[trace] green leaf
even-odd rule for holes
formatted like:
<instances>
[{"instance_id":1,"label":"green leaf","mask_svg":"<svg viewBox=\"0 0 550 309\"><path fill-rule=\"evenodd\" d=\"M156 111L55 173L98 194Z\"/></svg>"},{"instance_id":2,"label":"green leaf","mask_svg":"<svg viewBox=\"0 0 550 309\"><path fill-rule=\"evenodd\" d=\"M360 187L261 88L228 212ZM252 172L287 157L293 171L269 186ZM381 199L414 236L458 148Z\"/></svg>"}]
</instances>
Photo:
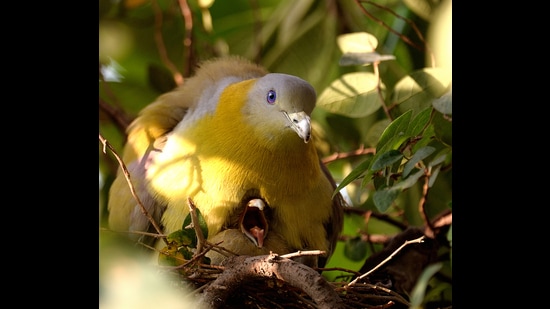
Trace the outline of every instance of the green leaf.
<instances>
[{"instance_id":1,"label":"green leaf","mask_svg":"<svg viewBox=\"0 0 550 309\"><path fill-rule=\"evenodd\" d=\"M346 257L353 261L360 261L364 259L367 253L367 246L366 242L362 241L360 237L355 237L353 238L348 238L345 242L344 253Z\"/></svg>"},{"instance_id":2,"label":"green leaf","mask_svg":"<svg viewBox=\"0 0 550 309\"><path fill-rule=\"evenodd\" d=\"M377 156L370 169L374 171L380 170L381 169L387 166L389 166L403 158L403 154L400 151L396 150L389 150L389 151L382 153L381 154Z\"/></svg>"},{"instance_id":3,"label":"green leaf","mask_svg":"<svg viewBox=\"0 0 550 309\"><path fill-rule=\"evenodd\" d=\"M448 150L445 150L440 152L440 155L439 155L431 161L429 162L428 166L435 166L445 161L447 157L449 154Z\"/></svg>"},{"instance_id":4,"label":"green leaf","mask_svg":"<svg viewBox=\"0 0 550 309\"><path fill-rule=\"evenodd\" d=\"M395 138L401 139L405 139L409 136L404 134L407 130L412 115L412 111L408 111L391 122L382 134L378 142L377 147L377 151L381 151L382 149L389 148L393 148L394 145L386 147L386 144L390 145L390 141L397 139Z\"/></svg>"},{"instance_id":5,"label":"green leaf","mask_svg":"<svg viewBox=\"0 0 550 309\"><path fill-rule=\"evenodd\" d=\"M187 260L191 260L193 257L194 253L187 248L189 247L184 246L180 248L179 247L178 252L181 253L183 257Z\"/></svg>"},{"instance_id":6,"label":"green leaf","mask_svg":"<svg viewBox=\"0 0 550 309\"><path fill-rule=\"evenodd\" d=\"M398 189L402 191L411 187L415 184L417 183L418 179L424 175L424 170L420 170L415 173L401 181L396 183L393 187L393 188Z\"/></svg>"},{"instance_id":7,"label":"green leaf","mask_svg":"<svg viewBox=\"0 0 550 309\"><path fill-rule=\"evenodd\" d=\"M443 264L441 262L430 265L424 269L417 281L417 282L412 291L411 294L410 308L422 308L422 303L424 298L425 292L429 282L430 278L432 277L442 268Z\"/></svg>"},{"instance_id":8,"label":"green leaf","mask_svg":"<svg viewBox=\"0 0 550 309\"><path fill-rule=\"evenodd\" d=\"M392 187L388 187L374 192L373 197L373 201L375 205L378 210L379 211L383 213L384 212L388 209L401 192L402 191L398 188Z\"/></svg>"},{"instance_id":9,"label":"green leaf","mask_svg":"<svg viewBox=\"0 0 550 309\"><path fill-rule=\"evenodd\" d=\"M333 197L342 189L347 186L347 185L360 177L369 167L371 163L372 157L373 156L366 158L366 160L362 162L349 173L338 185L333 194Z\"/></svg>"},{"instance_id":10,"label":"green leaf","mask_svg":"<svg viewBox=\"0 0 550 309\"><path fill-rule=\"evenodd\" d=\"M167 241L169 242L173 242L178 246L188 246L195 247L196 245L196 236L194 230L190 229L181 229L183 230L178 230L171 233L167 236Z\"/></svg>"},{"instance_id":11,"label":"green leaf","mask_svg":"<svg viewBox=\"0 0 550 309\"><path fill-rule=\"evenodd\" d=\"M380 108L382 103L380 96L377 89L378 81L375 75L369 72L354 72L345 74L338 79L332 82L328 87L324 89L318 99L317 106L334 113L356 118L364 117L372 114ZM382 96L384 96L385 85L381 83Z\"/></svg>"},{"instance_id":12,"label":"green leaf","mask_svg":"<svg viewBox=\"0 0 550 309\"><path fill-rule=\"evenodd\" d=\"M412 170L416 164L417 163L430 155L436 150L435 148L430 146L426 146L417 150L408 162L405 164L403 172L403 177L406 177Z\"/></svg>"},{"instance_id":13,"label":"green leaf","mask_svg":"<svg viewBox=\"0 0 550 309\"><path fill-rule=\"evenodd\" d=\"M208 230L206 222L200 211L200 209L196 208L195 210L197 214L197 218L198 220L199 226L205 239L208 238ZM190 229L189 228L192 224L191 213L189 213L185 218L182 226L182 230ZM191 229L194 230L192 227Z\"/></svg>"},{"instance_id":14,"label":"green leaf","mask_svg":"<svg viewBox=\"0 0 550 309\"><path fill-rule=\"evenodd\" d=\"M432 112L432 108L426 108L415 116L411 122L408 129L408 133L412 136L416 136L421 134L423 130L427 127L430 120L431 112Z\"/></svg>"}]
</instances>

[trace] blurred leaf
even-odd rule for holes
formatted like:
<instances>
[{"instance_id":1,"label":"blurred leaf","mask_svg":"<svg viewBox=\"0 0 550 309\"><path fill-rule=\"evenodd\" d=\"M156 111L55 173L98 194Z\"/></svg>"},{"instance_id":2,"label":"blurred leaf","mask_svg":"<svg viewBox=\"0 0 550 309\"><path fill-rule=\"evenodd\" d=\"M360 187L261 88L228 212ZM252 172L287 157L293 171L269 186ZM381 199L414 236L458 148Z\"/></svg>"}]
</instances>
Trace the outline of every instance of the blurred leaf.
<instances>
[{"instance_id":1,"label":"blurred leaf","mask_svg":"<svg viewBox=\"0 0 550 309\"><path fill-rule=\"evenodd\" d=\"M434 132L436 137L442 142L450 146L452 145L452 124L451 120L440 113L436 113L433 118Z\"/></svg>"},{"instance_id":2,"label":"blurred leaf","mask_svg":"<svg viewBox=\"0 0 550 309\"><path fill-rule=\"evenodd\" d=\"M404 0L404 2L410 9L412 11L423 19L427 21L430 20L432 13L437 6L442 1L438 0Z\"/></svg>"},{"instance_id":3,"label":"blurred leaf","mask_svg":"<svg viewBox=\"0 0 550 309\"><path fill-rule=\"evenodd\" d=\"M148 0L124 0L123 2L127 9L132 9L142 5L148 2Z\"/></svg>"},{"instance_id":4,"label":"blurred leaf","mask_svg":"<svg viewBox=\"0 0 550 309\"><path fill-rule=\"evenodd\" d=\"M442 68L425 68L424 69L416 71L401 79L395 86L391 97L391 101L396 103L397 107L393 113L400 114L412 110L415 115L426 108L431 106L434 99L438 98L444 94L450 84L450 77Z\"/></svg>"},{"instance_id":5,"label":"blurred leaf","mask_svg":"<svg viewBox=\"0 0 550 309\"><path fill-rule=\"evenodd\" d=\"M422 308L422 304L426 290L428 286L429 281L442 267L442 263L441 262L430 265L424 269L411 293L410 308L418 308L418 309Z\"/></svg>"},{"instance_id":6,"label":"blurred leaf","mask_svg":"<svg viewBox=\"0 0 550 309\"><path fill-rule=\"evenodd\" d=\"M162 66L157 65L152 63L148 65L148 79L149 83L152 87L154 89L160 93L168 92L175 89L177 85L172 75L169 70Z\"/></svg>"},{"instance_id":7,"label":"blurred leaf","mask_svg":"<svg viewBox=\"0 0 550 309\"><path fill-rule=\"evenodd\" d=\"M362 117L372 114L380 108L382 103L377 89L378 81L375 75L369 72L355 72L343 75L338 79L332 82L330 86L324 89L318 99L317 105L331 112L355 118ZM384 94L384 85L381 84L382 97Z\"/></svg>"},{"instance_id":8,"label":"blurred leaf","mask_svg":"<svg viewBox=\"0 0 550 309\"><path fill-rule=\"evenodd\" d=\"M160 250L160 252L158 256L158 262L160 265L171 266L177 266L182 264L187 261L186 260L182 253L178 251L179 246L174 243L171 243Z\"/></svg>"},{"instance_id":9,"label":"blurred leaf","mask_svg":"<svg viewBox=\"0 0 550 309\"><path fill-rule=\"evenodd\" d=\"M335 114L331 113L326 116L326 121L328 126L333 129L336 136L339 148L343 150L348 150L355 149L360 146L357 141L360 139L361 135L357 127L354 123L351 118L343 115Z\"/></svg>"},{"instance_id":10,"label":"blurred leaf","mask_svg":"<svg viewBox=\"0 0 550 309\"><path fill-rule=\"evenodd\" d=\"M376 52L360 53L355 53L347 52L340 58L339 65L343 66L362 65L373 64L371 63L395 59L395 56L391 55L381 55Z\"/></svg>"},{"instance_id":11,"label":"blurred leaf","mask_svg":"<svg viewBox=\"0 0 550 309\"><path fill-rule=\"evenodd\" d=\"M200 8L209 8L213 5L215 0L198 0L197 2Z\"/></svg>"},{"instance_id":12,"label":"blurred leaf","mask_svg":"<svg viewBox=\"0 0 550 309\"><path fill-rule=\"evenodd\" d=\"M353 33L349 33L340 35L337 38L338 47L339 47L343 54L350 53L367 53L374 52L378 44L378 39L371 34L364 32L357 32Z\"/></svg>"},{"instance_id":13,"label":"blurred leaf","mask_svg":"<svg viewBox=\"0 0 550 309\"><path fill-rule=\"evenodd\" d=\"M438 111L443 114L450 115L452 114L452 90L450 90L447 92L439 98L434 100L432 104L434 108Z\"/></svg>"},{"instance_id":14,"label":"blurred leaf","mask_svg":"<svg viewBox=\"0 0 550 309\"><path fill-rule=\"evenodd\" d=\"M441 169L441 166L439 165L432 169L428 184L429 187L431 188L433 185L438 176Z\"/></svg>"},{"instance_id":15,"label":"blurred leaf","mask_svg":"<svg viewBox=\"0 0 550 309\"><path fill-rule=\"evenodd\" d=\"M442 154L438 155L435 159L430 162L429 162L428 166L435 166L445 161L447 157L449 154L448 150L444 150L443 152L442 150Z\"/></svg>"},{"instance_id":16,"label":"blurred leaf","mask_svg":"<svg viewBox=\"0 0 550 309\"><path fill-rule=\"evenodd\" d=\"M345 242L344 253L346 257L353 261L360 261L364 259L366 255L367 251L367 246L366 242L362 241L360 237L356 237L352 238L348 238Z\"/></svg>"},{"instance_id":17,"label":"blurred leaf","mask_svg":"<svg viewBox=\"0 0 550 309\"><path fill-rule=\"evenodd\" d=\"M447 235L447 240L449 241L450 251L450 263L452 268L452 222L449 228L449 232L448 230L446 237Z\"/></svg>"}]
</instances>

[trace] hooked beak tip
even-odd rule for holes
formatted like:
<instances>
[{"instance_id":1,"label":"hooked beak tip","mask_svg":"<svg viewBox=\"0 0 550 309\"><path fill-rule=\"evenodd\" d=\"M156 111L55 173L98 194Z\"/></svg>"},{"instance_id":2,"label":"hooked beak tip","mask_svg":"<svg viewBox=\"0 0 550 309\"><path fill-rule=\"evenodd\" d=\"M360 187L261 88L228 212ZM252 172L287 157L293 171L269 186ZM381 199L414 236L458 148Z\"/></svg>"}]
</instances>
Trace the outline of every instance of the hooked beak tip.
<instances>
[{"instance_id":1,"label":"hooked beak tip","mask_svg":"<svg viewBox=\"0 0 550 309\"><path fill-rule=\"evenodd\" d=\"M299 137L303 139L304 143L308 143L311 138L311 120L309 115L302 111L302 112L293 113L289 114L285 112L283 112L286 117L290 123L290 127L297 133Z\"/></svg>"}]
</instances>

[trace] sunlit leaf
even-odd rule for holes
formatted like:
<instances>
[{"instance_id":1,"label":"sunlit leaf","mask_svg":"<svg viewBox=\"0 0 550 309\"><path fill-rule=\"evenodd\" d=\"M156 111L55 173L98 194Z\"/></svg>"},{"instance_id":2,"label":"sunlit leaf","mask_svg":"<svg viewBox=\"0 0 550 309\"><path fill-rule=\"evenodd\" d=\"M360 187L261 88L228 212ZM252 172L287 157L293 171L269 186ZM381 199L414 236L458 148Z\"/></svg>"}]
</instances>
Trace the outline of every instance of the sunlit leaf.
<instances>
[{"instance_id":1,"label":"sunlit leaf","mask_svg":"<svg viewBox=\"0 0 550 309\"><path fill-rule=\"evenodd\" d=\"M382 103L378 90L378 81L375 75L369 72L356 72L346 74L331 83L331 85L324 89L318 99L317 106L318 106L331 112L355 118L363 117L371 114L375 112L380 108ZM384 95L385 85L380 84L382 95Z\"/></svg>"},{"instance_id":2,"label":"sunlit leaf","mask_svg":"<svg viewBox=\"0 0 550 309\"><path fill-rule=\"evenodd\" d=\"M197 2L199 7L202 8L209 8L214 4L215 0L198 0Z\"/></svg>"},{"instance_id":3,"label":"sunlit leaf","mask_svg":"<svg viewBox=\"0 0 550 309\"><path fill-rule=\"evenodd\" d=\"M178 230L171 233L167 236L167 241L175 244L179 246L190 246L195 247L196 245L196 235L193 229L181 229L183 230Z\"/></svg>"},{"instance_id":4,"label":"sunlit leaf","mask_svg":"<svg viewBox=\"0 0 550 309\"><path fill-rule=\"evenodd\" d=\"M378 44L377 38L371 34L364 32L357 32L353 33L342 34L337 37L337 42L338 46L343 53L367 53L375 51Z\"/></svg>"},{"instance_id":5,"label":"sunlit leaf","mask_svg":"<svg viewBox=\"0 0 550 309\"><path fill-rule=\"evenodd\" d=\"M426 68L413 72L409 75L401 79L395 86L391 98L392 102L396 103L398 108L394 112L399 114L407 111L412 110L415 115L428 107L432 106L433 100L442 96L446 91L450 84L451 80L448 74L442 68Z\"/></svg>"},{"instance_id":6,"label":"sunlit leaf","mask_svg":"<svg viewBox=\"0 0 550 309\"><path fill-rule=\"evenodd\" d=\"M187 261L186 260L184 256L178 250L179 246L173 243L171 243L160 250L158 257L158 262L160 265L171 266L177 266L182 264Z\"/></svg>"}]
</instances>

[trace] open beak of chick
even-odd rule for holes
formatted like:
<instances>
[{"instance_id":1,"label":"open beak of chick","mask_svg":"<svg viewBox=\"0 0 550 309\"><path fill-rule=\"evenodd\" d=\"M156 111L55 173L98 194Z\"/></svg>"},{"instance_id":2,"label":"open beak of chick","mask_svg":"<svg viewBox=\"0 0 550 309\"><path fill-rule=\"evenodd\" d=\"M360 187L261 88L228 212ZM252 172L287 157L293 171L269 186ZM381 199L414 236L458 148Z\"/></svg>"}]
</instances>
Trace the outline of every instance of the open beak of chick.
<instances>
[{"instance_id":1,"label":"open beak of chick","mask_svg":"<svg viewBox=\"0 0 550 309\"><path fill-rule=\"evenodd\" d=\"M300 112L288 114L287 112L283 111L283 113L290 123L290 127L299 135L299 137L303 139L305 143L308 143L311 137L311 121L309 116L304 112Z\"/></svg>"},{"instance_id":2,"label":"open beak of chick","mask_svg":"<svg viewBox=\"0 0 550 309\"><path fill-rule=\"evenodd\" d=\"M241 217L240 224L241 231L254 243L257 247L262 248L264 240L267 235L268 229L268 224L264 214L265 203L261 199L252 199L247 203L246 208Z\"/></svg>"}]
</instances>

